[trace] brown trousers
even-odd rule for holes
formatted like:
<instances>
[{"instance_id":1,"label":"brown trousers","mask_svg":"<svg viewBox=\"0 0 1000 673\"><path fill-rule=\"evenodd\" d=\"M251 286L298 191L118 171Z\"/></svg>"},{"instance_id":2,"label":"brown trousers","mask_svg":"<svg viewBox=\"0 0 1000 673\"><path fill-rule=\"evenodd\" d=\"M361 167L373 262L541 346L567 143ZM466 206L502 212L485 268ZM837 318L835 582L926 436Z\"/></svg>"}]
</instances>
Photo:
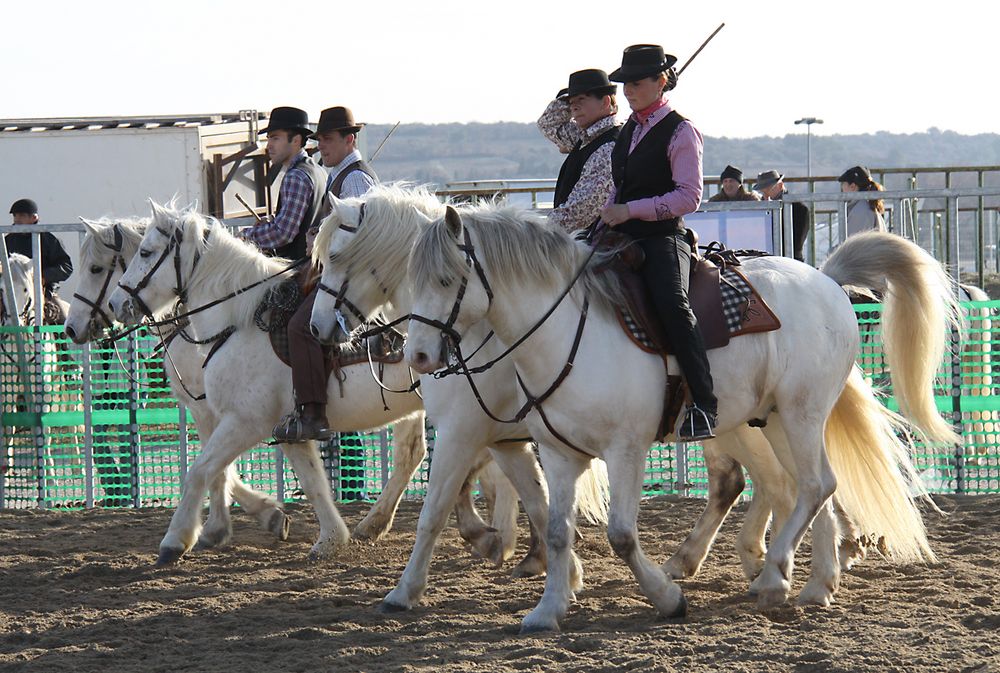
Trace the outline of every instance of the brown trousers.
<instances>
[{"instance_id":1,"label":"brown trousers","mask_svg":"<svg viewBox=\"0 0 1000 673\"><path fill-rule=\"evenodd\" d=\"M323 355L323 347L313 336L310 331L311 316L316 297L317 290L313 289L290 319L287 327L292 374L293 386L296 404L326 404L328 375Z\"/></svg>"}]
</instances>

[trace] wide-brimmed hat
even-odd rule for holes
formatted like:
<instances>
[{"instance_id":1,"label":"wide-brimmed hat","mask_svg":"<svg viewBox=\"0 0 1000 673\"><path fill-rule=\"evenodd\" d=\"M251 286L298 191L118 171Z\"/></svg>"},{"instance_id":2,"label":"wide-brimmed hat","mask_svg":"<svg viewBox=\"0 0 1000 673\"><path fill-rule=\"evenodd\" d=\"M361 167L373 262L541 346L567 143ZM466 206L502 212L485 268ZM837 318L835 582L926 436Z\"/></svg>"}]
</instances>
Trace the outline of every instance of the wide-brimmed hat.
<instances>
[{"instance_id":1,"label":"wide-brimmed hat","mask_svg":"<svg viewBox=\"0 0 1000 673\"><path fill-rule=\"evenodd\" d=\"M21 214L38 215L38 207L36 202L31 199L23 198L24 199L19 199L13 203L10 209L10 214Z\"/></svg>"},{"instance_id":2,"label":"wide-brimmed hat","mask_svg":"<svg viewBox=\"0 0 1000 673\"><path fill-rule=\"evenodd\" d=\"M743 179L743 175L742 170L731 165L727 165L720 175L720 181L729 178L742 183Z\"/></svg>"},{"instance_id":3,"label":"wide-brimmed hat","mask_svg":"<svg viewBox=\"0 0 1000 673\"><path fill-rule=\"evenodd\" d=\"M657 75L667 70L675 64L677 60L673 55L666 54L660 45L640 44L627 47L623 53L621 66L610 74L609 79L616 82L631 82Z\"/></svg>"},{"instance_id":4,"label":"wide-brimmed hat","mask_svg":"<svg viewBox=\"0 0 1000 673\"><path fill-rule=\"evenodd\" d=\"M568 98L581 94L590 93L598 96L613 95L617 92L617 85L609 81L607 73L599 69L586 69L572 73L569 77L568 87L560 91L557 97L561 99Z\"/></svg>"},{"instance_id":5,"label":"wide-brimmed hat","mask_svg":"<svg viewBox=\"0 0 1000 673\"><path fill-rule=\"evenodd\" d=\"M862 165L858 165L851 168L846 171L838 178L838 182L855 184L862 187L866 186L873 181L871 174L868 168Z\"/></svg>"},{"instance_id":6,"label":"wide-brimmed hat","mask_svg":"<svg viewBox=\"0 0 1000 673\"><path fill-rule=\"evenodd\" d=\"M321 134L336 131L344 133L358 133L366 123L355 122L352 111L349 108L341 106L337 106L322 110L316 131L312 137L316 138Z\"/></svg>"},{"instance_id":7,"label":"wide-brimmed hat","mask_svg":"<svg viewBox=\"0 0 1000 673\"><path fill-rule=\"evenodd\" d=\"M299 108L283 106L274 108L270 113L267 127L259 131L260 134L267 134L272 131L281 130L299 130L304 131L307 136L312 133L312 129L309 123L308 117L308 113Z\"/></svg>"},{"instance_id":8,"label":"wide-brimmed hat","mask_svg":"<svg viewBox=\"0 0 1000 673\"><path fill-rule=\"evenodd\" d=\"M759 191L770 187L776 184L784 178L784 175L779 173L777 170L768 170L758 174L756 182L753 187L754 190Z\"/></svg>"}]
</instances>

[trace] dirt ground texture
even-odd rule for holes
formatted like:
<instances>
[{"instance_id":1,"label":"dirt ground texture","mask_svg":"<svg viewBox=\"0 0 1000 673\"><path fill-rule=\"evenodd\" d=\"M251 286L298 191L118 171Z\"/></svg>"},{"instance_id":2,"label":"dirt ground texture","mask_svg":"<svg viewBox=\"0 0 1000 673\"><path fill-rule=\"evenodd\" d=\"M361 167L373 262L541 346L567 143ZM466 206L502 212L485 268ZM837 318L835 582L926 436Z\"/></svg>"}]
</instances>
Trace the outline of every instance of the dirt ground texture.
<instances>
[{"instance_id":1,"label":"dirt ground texture","mask_svg":"<svg viewBox=\"0 0 1000 673\"><path fill-rule=\"evenodd\" d=\"M690 604L686 619L661 620L639 591L626 565L612 554L601 528L585 527L577 547L585 566L585 586L564 621L562 634L519 637L519 622L540 598L544 580L510 578L512 562L499 571L474 558L451 526L439 542L425 599L413 612L383 615L375 608L401 574L414 540L419 503L404 503L392 532L379 545L352 544L337 559L317 564L306 561L317 528L308 505L289 506L295 518L289 540L280 543L237 510L233 543L225 549L189 554L175 569L153 570L156 549L172 511L165 509L66 512L0 511L0 671L436 671L912 671L1000 672L1000 496L936 497L947 518L926 514L931 541L942 562L934 566L897 566L873 555L845 575L834 606L827 608L789 606L761 614L739 569L733 541L744 512L739 507L730 517L699 576L681 582ZM641 541L650 557L661 563L678 547L704 505L699 499L658 498L643 502L640 517ZM798 556L794 590L802 589L808 565L808 536ZM358 522L367 505L353 504L341 507L349 525Z\"/></svg>"}]
</instances>

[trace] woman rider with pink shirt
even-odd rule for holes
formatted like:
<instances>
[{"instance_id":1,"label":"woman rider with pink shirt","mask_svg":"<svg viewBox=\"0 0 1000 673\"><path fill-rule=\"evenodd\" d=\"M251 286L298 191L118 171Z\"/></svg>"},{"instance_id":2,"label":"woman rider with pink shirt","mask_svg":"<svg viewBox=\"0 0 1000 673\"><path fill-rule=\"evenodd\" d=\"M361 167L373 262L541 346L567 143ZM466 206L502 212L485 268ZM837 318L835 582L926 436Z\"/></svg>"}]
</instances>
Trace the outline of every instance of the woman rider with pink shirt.
<instances>
[{"instance_id":1,"label":"woman rider with pink shirt","mask_svg":"<svg viewBox=\"0 0 1000 673\"><path fill-rule=\"evenodd\" d=\"M621 67L609 76L610 80L624 83L624 93L633 113L621 130L612 153L613 196L600 213L604 223L633 238L646 255L640 272L689 387L693 403L687 409L677 437L681 442L714 438L717 406L707 355L697 321L688 300L688 290L691 250L682 217L699 209L703 187L702 161L703 138L693 124L673 110L665 94L676 86L675 57L667 54L657 45L633 45L624 50Z\"/></svg>"}]
</instances>

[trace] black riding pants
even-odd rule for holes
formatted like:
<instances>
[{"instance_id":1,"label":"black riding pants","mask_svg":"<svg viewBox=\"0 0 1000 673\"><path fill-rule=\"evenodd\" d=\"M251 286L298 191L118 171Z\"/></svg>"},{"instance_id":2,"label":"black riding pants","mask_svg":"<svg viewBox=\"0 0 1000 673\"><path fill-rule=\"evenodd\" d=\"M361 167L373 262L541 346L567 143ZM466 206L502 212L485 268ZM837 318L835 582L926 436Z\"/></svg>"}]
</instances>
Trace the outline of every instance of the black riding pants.
<instances>
[{"instance_id":1,"label":"black riding pants","mask_svg":"<svg viewBox=\"0 0 1000 673\"><path fill-rule=\"evenodd\" d=\"M703 338L688 300L691 250L683 231L678 233L639 239L635 241L645 253L645 259L640 272L676 358L689 387L693 401L703 410L713 414L717 412L717 400L713 390L713 383Z\"/></svg>"}]
</instances>

